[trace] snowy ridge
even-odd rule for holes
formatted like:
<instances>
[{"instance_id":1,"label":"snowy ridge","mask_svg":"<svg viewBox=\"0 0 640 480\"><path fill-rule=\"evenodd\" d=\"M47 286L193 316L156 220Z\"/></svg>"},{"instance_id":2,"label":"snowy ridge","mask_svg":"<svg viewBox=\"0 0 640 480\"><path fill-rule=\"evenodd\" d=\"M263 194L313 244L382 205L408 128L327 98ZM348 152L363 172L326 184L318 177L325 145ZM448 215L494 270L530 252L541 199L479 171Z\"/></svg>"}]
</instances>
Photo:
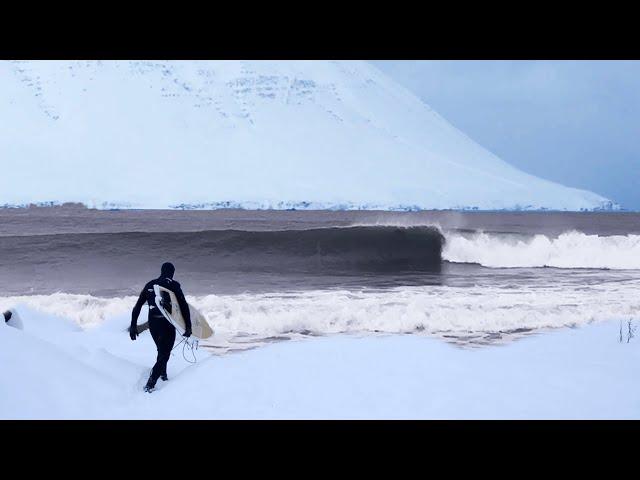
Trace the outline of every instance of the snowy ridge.
<instances>
[{"instance_id":1,"label":"snowy ridge","mask_svg":"<svg viewBox=\"0 0 640 480\"><path fill-rule=\"evenodd\" d=\"M0 206L78 202L94 208L138 208L355 209L398 210L441 209L589 210L619 208L616 204L598 194L566 187L521 172L470 140L419 99L366 62L348 61L45 61L13 62L0 61L0 158L4 173L0 189Z\"/></svg>"}]
</instances>

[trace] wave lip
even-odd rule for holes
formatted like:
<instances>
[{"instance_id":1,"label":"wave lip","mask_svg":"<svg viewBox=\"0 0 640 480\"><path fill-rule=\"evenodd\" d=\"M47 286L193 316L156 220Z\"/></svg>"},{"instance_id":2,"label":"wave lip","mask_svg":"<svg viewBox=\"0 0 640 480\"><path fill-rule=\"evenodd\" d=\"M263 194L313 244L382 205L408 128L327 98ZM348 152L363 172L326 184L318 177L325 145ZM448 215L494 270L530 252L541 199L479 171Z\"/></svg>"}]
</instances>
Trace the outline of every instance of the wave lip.
<instances>
[{"instance_id":1,"label":"wave lip","mask_svg":"<svg viewBox=\"0 0 640 480\"><path fill-rule=\"evenodd\" d=\"M520 235L495 234L479 233L471 236L458 234L448 235L443 251L443 259L450 262L461 263L473 263L492 268L542 267L627 270L625 269L640 269L640 235L619 235L607 236L589 235L575 231L560 234L556 239L542 235L536 235L524 238Z\"/></svg>"}]
</instances>

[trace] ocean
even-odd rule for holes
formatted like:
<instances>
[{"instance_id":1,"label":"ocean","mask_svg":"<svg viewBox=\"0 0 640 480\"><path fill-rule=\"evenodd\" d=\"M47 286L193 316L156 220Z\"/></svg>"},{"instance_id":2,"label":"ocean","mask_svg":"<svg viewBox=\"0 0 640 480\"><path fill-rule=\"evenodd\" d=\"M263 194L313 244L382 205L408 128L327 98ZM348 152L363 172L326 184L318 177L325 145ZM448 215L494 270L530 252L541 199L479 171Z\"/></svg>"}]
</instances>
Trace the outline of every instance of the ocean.
<instances>
[{"instance_id":1,"label":"ocean","mask_svg":"<svg viewBox=\"0 0 640 480\"><path fill-rule=\"evenodd\" d=\"M640 318L640 214L627 212L568 213L560 212L466 212L444 211L400 212L354 211L138 210L104 211L76 206L0 209L0 309L21 305L70 319L87 328L108 320L121 321L125 329L132 305L145 282L158 276L161 263L171 260L189 301L202 311L217 332L213 339L202 346L224 353L292 339L335 334L369 335L392 334L430 335L463 347L488 347L555 328L571 327L600 320L631 320Z\"/></svg>"}]
</instances>

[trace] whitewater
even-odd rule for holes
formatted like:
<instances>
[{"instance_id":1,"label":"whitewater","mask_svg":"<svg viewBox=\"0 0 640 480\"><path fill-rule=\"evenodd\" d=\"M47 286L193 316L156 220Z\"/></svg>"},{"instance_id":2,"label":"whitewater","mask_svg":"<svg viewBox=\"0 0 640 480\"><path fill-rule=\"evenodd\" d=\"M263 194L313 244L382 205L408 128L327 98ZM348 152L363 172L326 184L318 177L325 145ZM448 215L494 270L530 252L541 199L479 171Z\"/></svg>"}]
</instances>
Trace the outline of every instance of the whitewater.
<instances>
[{"instance_id":1,"label":"whitewater","mask_svg":"<svg viewBox=\"0 0 640 480\"><path fill-rule=\"evenodd\" d=\"M615 235L603 237L598 235L588 235L581 232L574 231L564 233L555 238L540 234L532 236L512 235L494 235L481 232L470 235L450 235L443 252L443 258L448 261L462 263L475 263L486 267L501 268L528 267L544 267L598 269L640 269L640 235Z\"/></svg>"},{"instance_id":2,"label":"whitewater","mask_svg":"<svg viewBox=\"0 0 640 480\"><path fill-rule=\"evenodd\" d=\"M640 319L640 299L637 294L640 279L613 281L605 285L587 285L580 288L568 289L566 285L527 288L447 287L404 287L380 291L317 291L270 294L211 295L186 298L198 308L216 328L217 336L202 345L222 351L242 349L242 345L260 345L275 338L282 340L304 336L316 336L343 333L400 333L440 336L456 343L490 344L499 339L509 339L532 330L578 326L601 320ZM14 307L25 317L36 311L72 320L82 328L89 329L116 318L125 329L136 297L107 298L59 293L54 295L6 297L0 299L0 309ZM145 310L140 318L146 318Z\"/></svg>"}]
</instances>

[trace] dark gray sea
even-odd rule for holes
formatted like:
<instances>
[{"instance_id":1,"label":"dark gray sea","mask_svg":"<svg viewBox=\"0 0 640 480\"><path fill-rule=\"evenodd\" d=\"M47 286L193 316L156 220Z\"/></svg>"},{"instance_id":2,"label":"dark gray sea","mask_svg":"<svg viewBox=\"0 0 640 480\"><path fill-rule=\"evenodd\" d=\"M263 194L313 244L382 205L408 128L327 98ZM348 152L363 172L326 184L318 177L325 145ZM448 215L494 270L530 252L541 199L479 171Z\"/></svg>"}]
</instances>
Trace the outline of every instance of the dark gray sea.
<instances>
[{"instance_id":1,"label":"dark gray sea","mask_svg":"<svg viewBox=\"0 0 640 480\"><path fill-rule=\"evenodd\" d=\"M444 285L495 284L536 281L538 277L568 277L591 279L594 273L606 282L610 274L606 256L637 255L640 251L615 252L616 245L603 242L599 250L586 242L571 247L591 249L583 265L570 265L569 271L539 270L544 267L562 266L562 258L549 247L548 265L514 264L509 256L523 253L505 250L504 264L483 265L483 253L473 251L479 258L464 258L464 263L453 262L447 255L447 239L470 238L481 232L494 241L476 247L492 249L518 241L525 245L539 234L552 240L569 231L599 237L640 235L640 213L513 213L310 211L253 211L231 210L201 211L111 211L89 210L79 206L23 209L0 209L0 288L5 295L64 292L108 296L136 294L145 281L156 276L161 262L171 261L177 266L177 275L187 290L195 295L324 288L377 287L409 285ZM628 267L640 267L640 259L629 258ZM612 265L617 270L624 270L625 263Z\"/></svg>"}]
</instances>

